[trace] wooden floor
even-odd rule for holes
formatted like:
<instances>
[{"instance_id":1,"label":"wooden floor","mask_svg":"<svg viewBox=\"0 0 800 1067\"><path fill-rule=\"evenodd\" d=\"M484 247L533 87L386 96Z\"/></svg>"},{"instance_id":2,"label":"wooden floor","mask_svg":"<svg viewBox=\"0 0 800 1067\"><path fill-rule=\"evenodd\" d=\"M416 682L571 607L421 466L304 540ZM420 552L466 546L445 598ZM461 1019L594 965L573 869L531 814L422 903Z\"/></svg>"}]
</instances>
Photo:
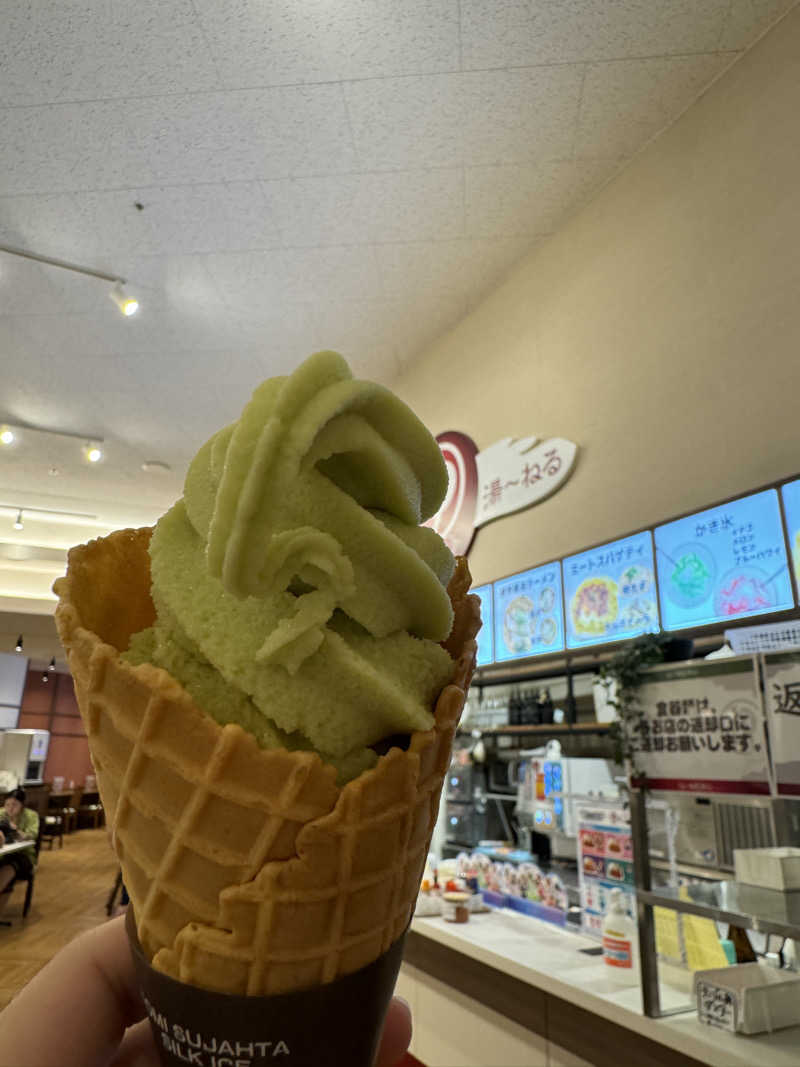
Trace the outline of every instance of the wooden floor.
<instances>
[{"instance_id":1,"label":"wooden floor","mask_svg":"<svg viewBox=\"0 0 800 1067\"><path fill-rule=\"evenodd\" d=\"M21 919L25 885L16 886L2 918L12 921L14 927L0 927L0 1009L4 1008L13 997L58 950L82 932L106 920L105 905L115 880L117 864L111 850L107 830L79 830L63 838L63 849L56 842L52 851L47 847L42 849L36 873L32 905L27 919Z\"/></svg>"}]
</instances>

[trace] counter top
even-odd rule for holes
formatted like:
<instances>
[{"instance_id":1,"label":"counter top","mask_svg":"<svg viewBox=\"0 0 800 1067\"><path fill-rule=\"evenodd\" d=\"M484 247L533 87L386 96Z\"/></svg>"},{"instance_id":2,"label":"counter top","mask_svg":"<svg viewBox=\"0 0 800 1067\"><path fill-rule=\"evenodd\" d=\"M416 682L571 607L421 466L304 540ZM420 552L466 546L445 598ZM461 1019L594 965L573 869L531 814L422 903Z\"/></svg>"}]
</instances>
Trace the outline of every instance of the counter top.
<instances>
[{"instance_id":1,"label":"counter top","mask_svg":"<svg viewBox=\"0 0 800 1067\"><path fill-rule=\"evenodd\" d=\"M651 1019L642 1014L639 986L622 986L609 977L606 966L599 957L582 955L579 949L597 947L597 942L579 934L505 909L472 916L467 924L450 924L439 918L415 918L410 926L412 931L650 1039L715 1067L796 1067L800 1061L800 1026L760 1035L735 1035L700 1024L694 1010L660 1019ZM662 1009L669 1011L691 1004L691 981L688 972L660 964Z\"/></svg>"}]
</instances>

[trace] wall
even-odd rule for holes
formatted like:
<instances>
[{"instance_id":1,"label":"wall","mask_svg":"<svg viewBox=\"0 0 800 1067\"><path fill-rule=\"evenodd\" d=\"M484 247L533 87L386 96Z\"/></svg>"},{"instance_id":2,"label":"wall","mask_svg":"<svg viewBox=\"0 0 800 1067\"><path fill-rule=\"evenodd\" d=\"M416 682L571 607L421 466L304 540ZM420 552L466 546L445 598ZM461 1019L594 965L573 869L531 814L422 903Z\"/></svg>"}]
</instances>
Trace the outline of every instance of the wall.
<instances>
[{"instance_id":1,"label":"wall","mask_svg":"<svg viewBox=\"0 0 800 1067\"><path fill-rule=\"evenodd\" d=\"M51 734L48 755L44 771L44 780L49 781L58 776L64 777L66 784L73 780L77 786L83 786L86 776L93 773L88 744L76 700L72 680L69 675L57 672L50 674L47 684L42 681L42 671L29 670L27 676L18 725L22 728L49 730Z\"/></svg>"},{"instance_id":2,"label":"wall","mask_svg":"<svg viewBox=\"0 0 800 1067\"><path fill-rule=\"evenodd\" d=\"M484 447L504 436L563 435L582 447L574 477L559 493L533 509L497 521L478 532L470 558L475 581L487 581L800 471L800 194L800 138L797 134L800 97L800 9L795 9L586 207L516 269L484 303L411 365L394 386L434 432L460 428Z\"/></svg>"}]
</instances>

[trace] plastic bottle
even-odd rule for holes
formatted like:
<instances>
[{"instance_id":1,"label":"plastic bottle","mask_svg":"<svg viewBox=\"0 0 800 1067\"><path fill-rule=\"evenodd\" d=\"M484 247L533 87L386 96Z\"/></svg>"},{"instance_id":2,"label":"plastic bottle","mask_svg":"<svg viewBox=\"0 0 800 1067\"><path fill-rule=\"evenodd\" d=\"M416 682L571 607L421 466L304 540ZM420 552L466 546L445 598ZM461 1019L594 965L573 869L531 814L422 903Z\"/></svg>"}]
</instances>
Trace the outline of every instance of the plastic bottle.
<instances>
[{"instance_id":1,"label":"plastic bottle","mask_svg":"<svg viewBox=\"0 0 800 1067\"><path fill-rule=\"evenodd\" d=\"M609 907L604 919L602 930L603 958L607 968L607 975L621 984L635 984L639 983L637 952L637 927L635 921L626 913L624 893L616 887L609 893Z\"/></svg>"}]
</instances>

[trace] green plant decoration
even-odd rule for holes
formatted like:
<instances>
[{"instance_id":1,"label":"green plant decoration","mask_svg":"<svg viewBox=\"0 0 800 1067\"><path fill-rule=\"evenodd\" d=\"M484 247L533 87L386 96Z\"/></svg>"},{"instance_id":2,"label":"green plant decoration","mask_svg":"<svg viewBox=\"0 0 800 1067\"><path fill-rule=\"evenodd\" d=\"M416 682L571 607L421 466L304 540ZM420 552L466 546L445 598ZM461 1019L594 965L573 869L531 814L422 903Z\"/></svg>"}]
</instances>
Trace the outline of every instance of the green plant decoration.
<instances>
[{"instance_id":1,"label":"green plant decoration","mask_svg":"<svg viewBox=\"0 0 800 1067\"><path fill-rule=\"evenodd\" d=\"M621 764L634 759L631 738L643 716L643 711L638 700L638 693L645 671L664 661L664 647L670 639L665 635L648 634L623 648L599 668L599 677L608 694L608 704L615 709L616 718L609 726L609 736L614 746L614 759ZM633 776L638 777L641 773L632 766ZM616 683L616 692L612 693L612 683Z\"/></svg>"}]
</instances>

